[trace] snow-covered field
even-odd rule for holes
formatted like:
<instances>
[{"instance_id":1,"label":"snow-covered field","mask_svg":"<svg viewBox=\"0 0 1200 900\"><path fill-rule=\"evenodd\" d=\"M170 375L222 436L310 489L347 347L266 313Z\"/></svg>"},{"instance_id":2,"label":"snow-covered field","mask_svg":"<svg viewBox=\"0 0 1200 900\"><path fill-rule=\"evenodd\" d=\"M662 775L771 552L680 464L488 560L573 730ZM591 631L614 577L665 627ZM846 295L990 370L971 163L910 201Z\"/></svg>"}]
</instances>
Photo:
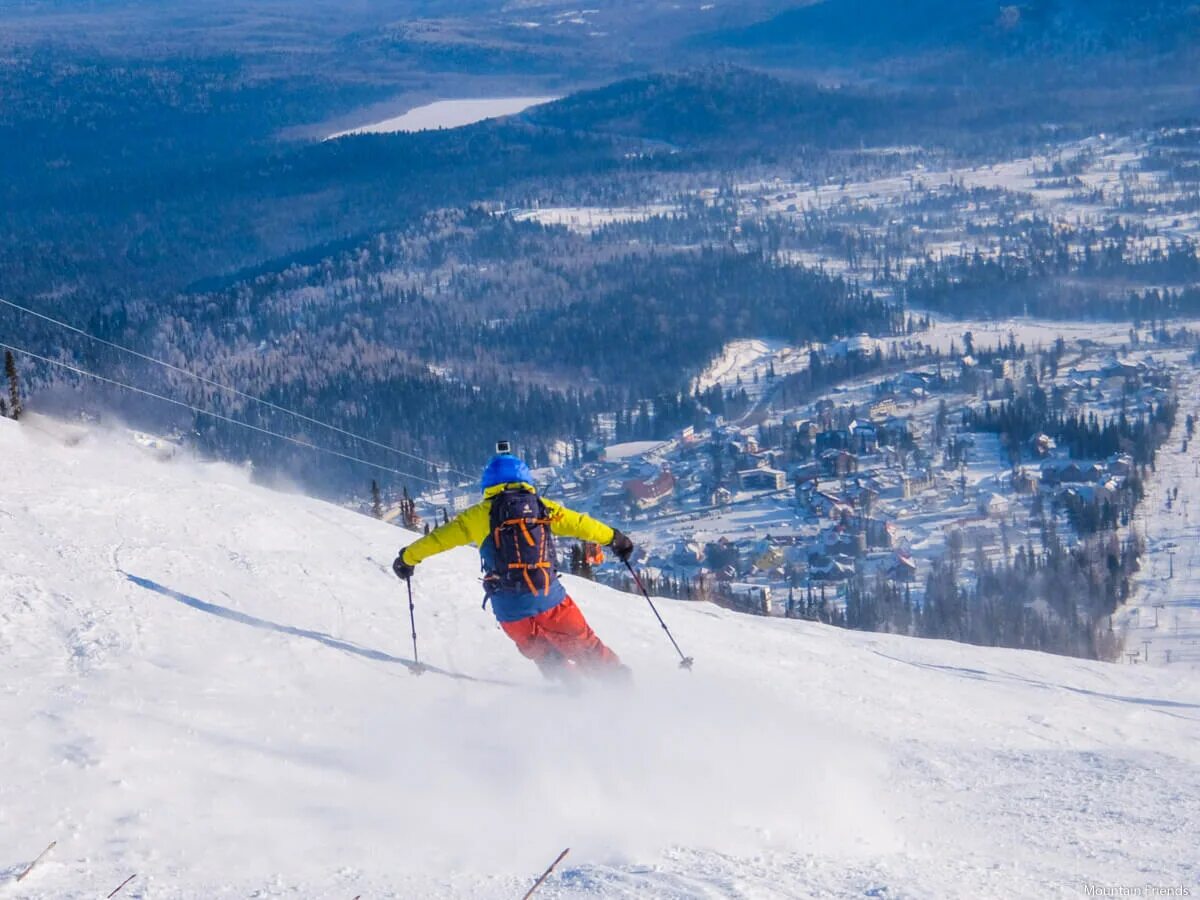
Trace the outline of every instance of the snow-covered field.
<instances>
[{"instance_id":1,"label":"snow-covered field","mask_svg":"<svg viewBox=\"0 0 1200 900\"><path fill-rule=\"evenodd\" d=\"M897 175L855 182L793 183L780 180L750 182L735 187L742 199L742 215L753 220L766 213L788 216L804 215L808 210L893 210L903 220L902 206L942 191L957 189L1001 190L1026 206L1025 215L1044 217L1064 227L1090 226L1101 229L1118 222L1125 228L1138 223L1156 232L1131 244L1137 251L1164 250L1173 239L1195 239L1200 233L1200 213L1169 210L1169 201L1180 199L1181 189L1168 185L1163 172L1146 169L1153 147L1144 137L1098 135L1058 147L1053 153L1015 159L991 165L932 170L920 165ZM929 258L978 253L985 257L996 257L1004 244L997 235L966 230L966 222L979 226L995 225L990 213L971 212L945 239L924 239L921 252L901 262L901 269ZM869 276L871 265L856 269L816 251L794 251L789 254L796 264L825 268L830 273ZM1063 178L1049 175L1054 165L1065 163L1079 175L1072 187L1062 187ZM1119 200L1130 189L1149 204L1147 210L1118 208Z\"/></svg>"},{"instance_id":2,"label":"snow-covered field","mask_svg":"<svg viewBox=\"0 0 1200 900\"><path fill-rule=\"evenodd\" d=\"M460 127L493 118L517 114L531 107L553 101L558 97L521 97L444 100L416 107L399 116L331 134L325 140L332 140L351 135L411 132Z\"/></svg>"},{"instance_id":3,"label":"snow-covered field","mask_svg":"<svg viewBox=\"0 0 1200 900\"><path fill-rule=\"evenodd\" d=\"M1114 350L1130 343L1131 323L1125 322L1051 320L1028 317L1010 317L990 320L969 320L935 319L930 330L916 332L911 336L912 340L949 352L952 344L960 355L964 349L963 334L970 331L976 348L989 348L1008 343L1010 334L1017 345L1024 344L1030 351L1036 347L1050 348L1060 336L1069 344L1086 341ZM1200 321L1186 319L1172 320L1171 327L1194 329L1200 326ZM1139 333L1142 340L1149 340L1148 332L1144 329ZM1143 344L1142 350L1154 350L1153 344Z\"/></svg>"},{"instance_id":4,"label":"snow-covered field","mask_svg":"<svg viewBox=\"0 0 1200 900\"><path fill-rule=\"evenodd\" d=\"M933 170L917 162L907 171L855 181L832 176L826 182L794 181L778 178L734 184L740 221L760 223L768 216L796 219L823 210L845 225L856 222L859 213L891 211L889 228L903 225L915 243L907 254L888 260L892 277L930 259L977 254L990 259L1012 249L1011 241L997 231L1001 217L985 203L962 202L957 222L931 226L909 223L909 205L922 203L933 197L977 189L1003 193L1005 203L1020 216L1044 218L1066 228L1146 227L1148 234L1130 239L1130 252L1165 252L1172 241L1200 237L1200 213L1171 207L1188 189L1171 184L1165 171L1153 170L1155 142L1146 136L1100 135L1059 145L1052 152L987 164ZM658 201L623 207L545 207L510 211L514 218L561 226L585 235L612 223L637 222L681 212L679 206ZM851 261L828 245L780 249L777 257L783 262L850 278L877 290L888 290L892 283L880 277L880 260L868 254ZM712 185L693 191L693 197L712 203L721 193ZM1056 166L1065 166L1072 176L1051 174ZM1131 197L1141 204L1133 209L1124 205ZM1072 244L1072 251L1083 254L1083 244ZM881 235L883 226L865 226Z\"/></svg>"},{"instance_id":5,"label":"snow-covered field","mask_svg":"<svg viewBox=\"0 0 1200 900\"><path fill-rule=\"evenodd\" d=\"M645 221L657 216L668 216L678 209L673 206L662 204L650 204L639 207L543 207L512 212L515 221L533 221L546 226L561 226L581 234L589 234L601 227L617 223Z\"/></svg>"},{"instance_id":6,"label":"snow-covered field","mask_svg":"<svg viewBox=\"0 0 1200 900\"><path fill-rule=\"evenodd\" d=\"M1079 897L1091 886L1177 886L1200 892L1200 684L1178 670L1101 663L837 630L663 600L661 609L697 668L683 673L643 600L573 579L568 584L598 631L636 669L636 689L567 695L546 687L479 605L476 557L466 549L423 564L414 583L422 658L435 668L412 677L406 599L388 564L406 533L338 507L252 485L243 471L149 452L129 435L91 432L32 418L19 424L0 418L0 549L0 898L96 898L136 874L120 898L517 898L564 846L572 851L539 898ZM58 845L19 886L14 877L53 839Z\"/></svg>"},{"instance_id":7,"label":"snow-covered field","mask_svg":"<svg viewBox=\"0 0 1200 900\"><path fill-rule=\"evenodd\" d=\"M647 455L664 446L664 441L637 441L625 442L611 445L605 448L605 458L609 461L623 460Z\"/></svg>"},{"instance_id":8,"label":"snow-covered field","mask_svg":"<svg viewBox=\"0 0 1200 900\"><path fill-rule=\"evenodd\" d=\"M970 331L976 348L990 348L1008 343L1009 337L1030 349L1051 347L1059 337L1071 345L1082 340L1114 350L1130 343L1130 324L1126 322L1051 320L1028 317L1013 317L985 320L932 317L930 329L916 332L905 338L882 335L876 337L882 350L890 354L892 350L919 345L931 347L948 354L953 347L959 355L964 351L964 334ZM738 378L752 400L760 396L767 385L762 379L772 364L778 377L807 369L810 347L795 347L780 339L733 339L695 380L693 387L705 390L716 384L729 388L736 387ZM1200 330L1200 321L1181 319L1173 322L1173 326ZM1144 328L1139 336L1144 340L1150 339ZM761 378L759 384L754 384L755 373ZM873 384L876 379L867 379L864 383ZM1153 345L1146 345L1143 349L1153 349ZM919 309L913 313L925 314Z\"/></svg>"},{"instance_id":9,"label":"snow-covered field","mask_svg":"<svg viewBox=\"0 0 1200 900\"><path fill-rule=\"evenodd\" d=\"M726 344L722 351L695 380L693 387L704 391L718 384L727 389L742 388L752 400L757 400L770 385L767 379L768 372L773 366L776 376L781 377L806 369L809 361L809 347L797 348L780 339L737 339Z\"/></svg>"},{"instance_id":10,"label":"snow-covered field","mask_svg":"<svg viewBox=\"0 0 1200 900\"><path fill-rule=\"evenodd\" d=\"M1030 349L1051 347L1060 336L1070 344L1083 340L1115 350L1129 343L1130 325L1119 322L1056 321L1024 317L990 320L960 320L932 318L930 329L916 332L907 337L877 336L881 350L889 354L896 350L931 347L948 354L952 348L960 355L964 349L964 333L971 332L976 348L990 348L1008 343L1009 337ZM693 389L706 390L718 384L727 389L744 389L751 400L758 400L776 383L765 378L771 367L779 377L805 370L808 365L810 347L797 347L778 339L755 338L730 340L693 383ZM869 402L877 378L871 377L844 386L841 399ZM1200 328L1200 321L1180 320L1177 324L1182 327Z\"/></svg>"},{"instance_id":11,"label":"snow-covered field","mask_svg":"<svg viewBox=\"0 0 1200 900\"><path fill-rule=\"evenodd\" d=\"M914 190L934 190L955 184L968 188L1000 189L1025 194L1042 213L1064 221L1099 223L1109 211L1106 207L1071 198L1074 191L1056 186L1046 173L1054 163L1087 155L1090 159L1078 176L1084 189L1112 191L1119 189L1149 150L1144 141L1126 136L1099 135L1063 145L1052 154L1024 157L990 165L931 170L922 165L896 175L858 182L794 183L779 180L750 182L736 185L737 192L747 198L764 198L766 210L783 213L807 207L828 208L846 202L872 208L892 206L911 196ZM1160 222L1147 219L1148 224L1162 227L1166 233L1177 236L1195 234L1198 219L1192 216L1176 217Z\"/></svg>"}]
</instances>

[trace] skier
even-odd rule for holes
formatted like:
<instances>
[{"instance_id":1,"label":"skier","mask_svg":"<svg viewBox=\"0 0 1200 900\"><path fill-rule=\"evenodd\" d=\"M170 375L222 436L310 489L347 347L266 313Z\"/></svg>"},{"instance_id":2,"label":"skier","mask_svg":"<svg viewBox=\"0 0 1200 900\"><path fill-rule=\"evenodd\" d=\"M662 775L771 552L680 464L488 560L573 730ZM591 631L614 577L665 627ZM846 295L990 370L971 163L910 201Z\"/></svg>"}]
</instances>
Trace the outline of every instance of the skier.
<instances>
[{"instance_id":1,"label":"skier","mask_svg":"<svg viewBox=\"0 0 1200 900\"><path fill-rule=\"evenodd\" d=\"M481 501L400 551L392 567L400 579L412 578L416 565L435 554L470 543L479 548L484 575L485 604L489 602L500 625L522 654L536 663L546 678L562 678L576 672L624 677L629 673L616 654L597 637L557 576L553 535L565 536L609 546L623 562L629 559L635 546L629 537L612 527L538 495L528 465L511 453L507 442L501 442L481 474Z\"/></svg>"}]
</instances>

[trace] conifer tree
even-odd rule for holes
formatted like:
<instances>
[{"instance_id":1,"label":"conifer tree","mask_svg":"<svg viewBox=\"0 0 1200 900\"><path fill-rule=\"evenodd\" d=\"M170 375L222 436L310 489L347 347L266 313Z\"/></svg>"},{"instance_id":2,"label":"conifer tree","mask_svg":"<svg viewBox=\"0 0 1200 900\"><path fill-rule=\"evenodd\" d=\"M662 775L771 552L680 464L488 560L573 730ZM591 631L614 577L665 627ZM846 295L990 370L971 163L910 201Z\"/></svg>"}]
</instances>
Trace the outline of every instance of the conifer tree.
<instances>
[{"instance_id":1,"label":"conifer tree","mask_svg":"<svg viewBox=\"0 0 1200 900\"><path fill-rule=\"evenodd\" d=\"M11 418L15 420L19 419L22 412L19 378L16 367L15 359L11 351L6 350L5 359L5 370L9 387L9 397L11 410L9 414Z\"/></svg>"},{"instance_id":2,"label":"conifer tree","mask_svg":"<svg viewBox=\"0 0 1200 900\"><path fill-rule=\"evenodd\" d=\"M403 494L400 504L400 515L404 526L411 529L415 529L419 523L419 519L416 513L415 501L410 496L406 484L403 488ZM426 533L428 533L428 528L426 525Z\"/></svg>"},{"instance_id":3,"label":"conifer tree","mask_svg":"<svg viewBox=\"0 0 1200 900\"><path fill-rule=\"evenodd\" d=\"M372 514L375 518L383 520L383 511L382 500L379 486L377 481L373 479L371 483L372 509Z\"/></svg>"}]
</instances>

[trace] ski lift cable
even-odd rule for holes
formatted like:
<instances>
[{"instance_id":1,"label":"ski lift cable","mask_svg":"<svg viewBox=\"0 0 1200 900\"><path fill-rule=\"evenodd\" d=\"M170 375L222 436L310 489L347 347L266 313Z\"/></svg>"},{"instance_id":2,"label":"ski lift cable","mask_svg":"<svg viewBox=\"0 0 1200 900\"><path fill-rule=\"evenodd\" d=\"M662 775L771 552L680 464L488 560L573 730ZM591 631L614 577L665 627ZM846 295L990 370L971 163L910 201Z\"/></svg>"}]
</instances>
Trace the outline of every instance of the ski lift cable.
<instances>
[{"instance_id":1,"label":"ski lift cable","mask_svg":"<svg viewBox=\"0 0 1200 900\"><path fill-rule=\"evenodd\" d=\"M77 327L1 297L0 303L87 338L98 343L131 355L196 380L207 386L226 392L245 400L262 405L274 411L290 415L309 423L327 429L370 445L414 460L430 466L436 470L440 468L449 473L473 479L473 475L437 463L413 453L405 451L327 423L213 380L199 374L108 340L99 337Z\"/></svg>"},{"instance_id":2,"label":"ski lift cable","mask_svg":"<svg viewBox=\"0 0 1200 900\"><path fill-rule=\"evenodd\" d=\"M89 371L62 361L53 359L1 341L0 347L96 380L131 391L138 394L191 410L198 414L207 416L266 435L272 436L301 447L330 455L375 469L439 487L439 482L424 477L372 462L338 451L313 444L309 442L248 423L172 398L110 378Z\"/></svg>"}]
</instances>

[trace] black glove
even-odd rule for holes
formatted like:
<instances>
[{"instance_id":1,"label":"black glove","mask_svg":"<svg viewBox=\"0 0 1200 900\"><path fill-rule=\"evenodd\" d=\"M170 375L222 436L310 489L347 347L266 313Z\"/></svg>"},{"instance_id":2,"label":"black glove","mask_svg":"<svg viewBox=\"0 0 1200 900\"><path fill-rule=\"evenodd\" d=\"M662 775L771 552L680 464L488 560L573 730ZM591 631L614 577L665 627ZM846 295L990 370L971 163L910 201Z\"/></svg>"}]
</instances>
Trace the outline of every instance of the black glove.
<instances>
[{"instance_id":1,"label":"black glove","mask_svg":"<svg viewBox=\"0 0 1200 900\"><path fill-rule=\"evenodd\" d=\"M393 564L393 570L396 575L403 580L407 580L411 578L415 571L415 567L404 561L403 550L397 557Z\"/></svg>"},{"instance_id":2,"label":"black glove","mask_svg":"<svg viewBox=\"0 0 1200 900\"><path fill-rule=\"evenodd\" d=\"M634 543L628 536L618 530L614 529L614 535L610 545L615 555L623 562L627 563L630 559L634 551Z\"/></svg>"}]
</instances>

